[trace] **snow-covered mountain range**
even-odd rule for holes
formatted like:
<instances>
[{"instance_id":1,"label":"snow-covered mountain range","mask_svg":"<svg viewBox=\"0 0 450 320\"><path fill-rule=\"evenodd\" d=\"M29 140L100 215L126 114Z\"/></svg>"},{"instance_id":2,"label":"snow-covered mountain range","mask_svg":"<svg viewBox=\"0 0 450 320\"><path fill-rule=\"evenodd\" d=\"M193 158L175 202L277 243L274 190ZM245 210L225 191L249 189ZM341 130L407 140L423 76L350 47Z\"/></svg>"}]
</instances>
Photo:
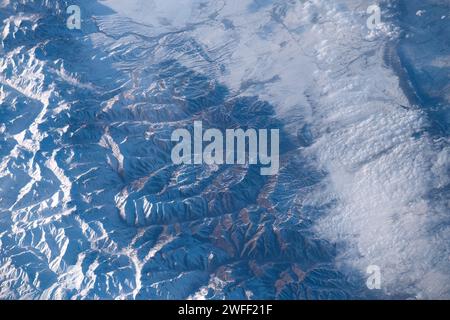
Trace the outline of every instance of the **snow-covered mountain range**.
<instances>
[{"instance_id":1,"label":"snow-covered mountain range","mask_svg":"<svg viewBox=\"0 0 450 320\"><path fill-rule=\"evenodd\" d=\"M450 298L450 0L209 0L0 0L0 269L0 299L251 299ZM280 172L275 176L261 176L257 165L174 165L171 160L171 132L180 127L191 128L197 119L210 128L275 128L280 130ZM366 269L377 265L381 275L381 289L368 290ZM367 27L367 8L375 3L381 8L381 21L374 30ZM81 30L67 28L68 6L80 6Z\"/></svg>"}]
</instances>

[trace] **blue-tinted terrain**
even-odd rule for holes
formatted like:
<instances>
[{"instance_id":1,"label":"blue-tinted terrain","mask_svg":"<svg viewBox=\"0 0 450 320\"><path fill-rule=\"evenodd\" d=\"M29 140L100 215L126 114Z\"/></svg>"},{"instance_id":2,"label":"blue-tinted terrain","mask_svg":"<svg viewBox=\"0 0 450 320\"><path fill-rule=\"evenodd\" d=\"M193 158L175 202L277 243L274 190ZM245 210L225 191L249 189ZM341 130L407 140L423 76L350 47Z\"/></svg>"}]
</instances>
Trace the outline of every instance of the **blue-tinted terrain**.
<instances>
[{"instance_id":1,"label":"blue-tinted terrain","mask_svg":"<svg viewBox=\"0 0 450 320\"><path fill-rule=\"evenodd\" d=\"M183 1L0 0L0 283L0 299L335 299L450 298L450 36L450 2L446 0L381 1L381 23L375 31L367 28L369 0ZM260 175L260 165L173 165L171 133L180 127L192 130L194 121L201 121L206 128L280 129L280 171L272 176ZM66 7L79 5L82 15L81 30L68 29ZM376 265L381 273L381 288L373 290L367 286L367 267Z\"/></svg>"}]
</instances>

